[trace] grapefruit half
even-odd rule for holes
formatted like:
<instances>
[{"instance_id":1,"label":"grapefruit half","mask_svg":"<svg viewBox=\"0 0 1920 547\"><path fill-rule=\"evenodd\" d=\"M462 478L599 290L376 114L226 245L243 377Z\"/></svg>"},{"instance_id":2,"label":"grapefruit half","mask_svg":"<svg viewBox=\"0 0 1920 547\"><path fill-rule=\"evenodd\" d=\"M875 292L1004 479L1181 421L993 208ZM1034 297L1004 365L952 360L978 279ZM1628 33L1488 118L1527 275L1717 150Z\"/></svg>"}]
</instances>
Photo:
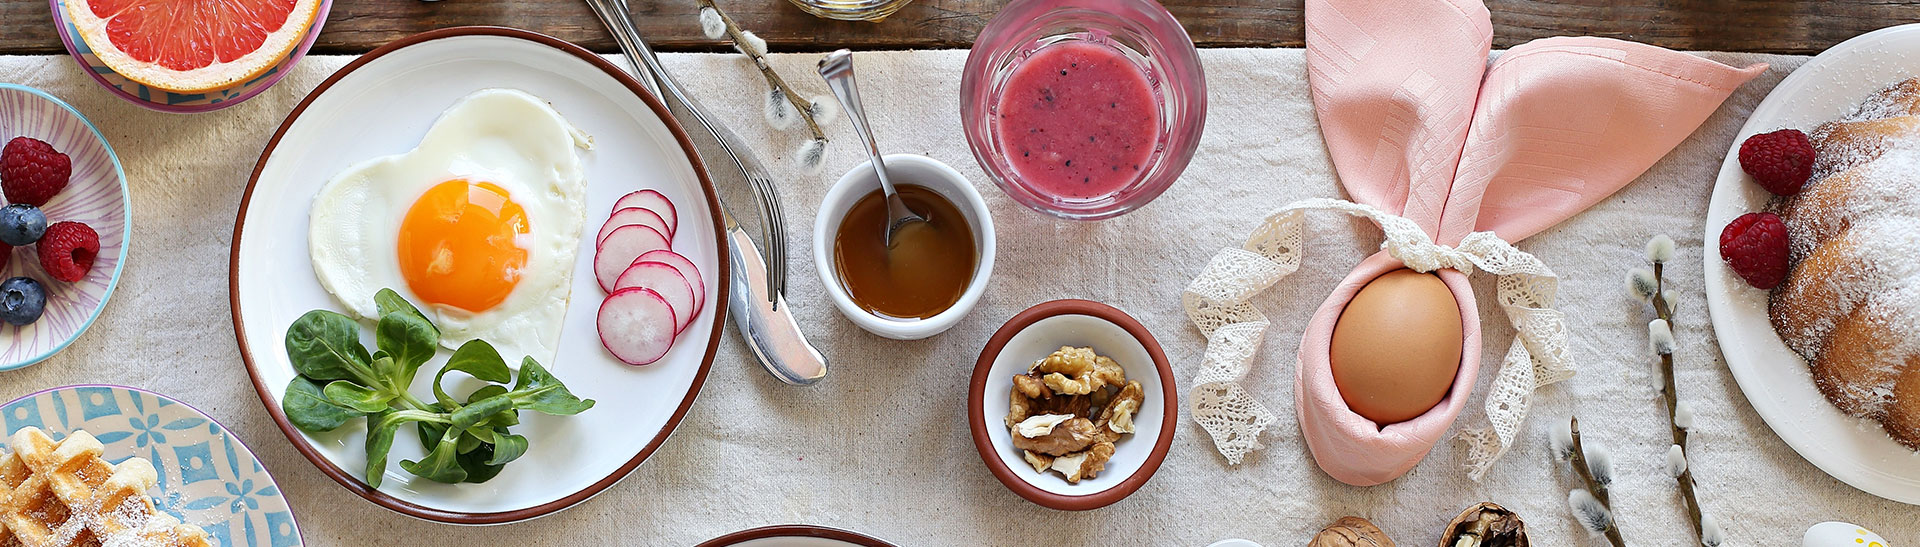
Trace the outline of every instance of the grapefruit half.
<instances>
[{"instance_id":1,"label":"grapefruit half","mask_svg":"<svg viewBox=\"0 0 1920 547\"><path fill-rule=\"evenodd\" d=\"M150 87L184 93L203 92L242 83L274 67L302 40L318 10L320 0L66 0L67 15L86 44L102 62L122 76Z\"/></svg>"}]
</instances>

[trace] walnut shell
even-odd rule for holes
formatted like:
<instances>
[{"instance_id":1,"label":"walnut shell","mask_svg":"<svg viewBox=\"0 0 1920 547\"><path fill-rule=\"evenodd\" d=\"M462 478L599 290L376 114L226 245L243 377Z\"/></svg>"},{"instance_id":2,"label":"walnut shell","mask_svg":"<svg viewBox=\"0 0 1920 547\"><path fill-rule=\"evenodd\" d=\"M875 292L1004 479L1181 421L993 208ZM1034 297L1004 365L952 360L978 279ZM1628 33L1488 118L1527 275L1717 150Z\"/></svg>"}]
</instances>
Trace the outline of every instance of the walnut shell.
<instances>
[{"instance_id":1,"label":"walnut shell","mask_svg":"<svg viewBox=\"0 0 1920 547\"><path fill-rule=\"evenodd\" d=\"M1307 545L1307 547L1395 547L1395 543L1383 531L1366 519L1353 516L1346 516L1339 519L1319 532Z\"/></svg>"},{"instance_id":2,"label":"walnut shell","mask_svg":"<svg viewBox=\"0 0 1920 547\"><path fill-rule=\"evenodd\" d=\"M1439 547L1455 547L1462 535L1480 534L1481 540L1477 545L1481 547L1530 547L1524 524L1516 514L1495 503L1483 502L1468 508L1448 524L1441 537Z\"/></svg>"}]
</instances>

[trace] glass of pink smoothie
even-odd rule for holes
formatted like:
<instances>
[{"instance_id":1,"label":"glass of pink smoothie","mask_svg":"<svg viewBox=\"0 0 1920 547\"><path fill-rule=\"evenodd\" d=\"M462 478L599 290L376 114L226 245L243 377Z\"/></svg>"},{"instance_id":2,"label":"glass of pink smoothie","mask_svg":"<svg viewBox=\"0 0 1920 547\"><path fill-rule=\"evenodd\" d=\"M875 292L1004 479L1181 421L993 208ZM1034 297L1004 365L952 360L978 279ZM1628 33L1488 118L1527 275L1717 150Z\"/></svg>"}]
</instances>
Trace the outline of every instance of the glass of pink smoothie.
<instances>
[{"instance_id":1,"label":"glass of pink smoothie","mask_svg":"<svg viewBox=\"0 0 1920 547\"><path fill-rule=\"evenodd\" d=\"M1069 219L1092 220L1118 216L1146 204L1170 187L1191 160L1204 127L1206 96L1204 76L1190 37L1174 18L1155 0L1013 0L984 28L967 60L961 88L961 117L971 151L988 175L1013 199L1036 210Z\"/></svg>"}]
</instances>

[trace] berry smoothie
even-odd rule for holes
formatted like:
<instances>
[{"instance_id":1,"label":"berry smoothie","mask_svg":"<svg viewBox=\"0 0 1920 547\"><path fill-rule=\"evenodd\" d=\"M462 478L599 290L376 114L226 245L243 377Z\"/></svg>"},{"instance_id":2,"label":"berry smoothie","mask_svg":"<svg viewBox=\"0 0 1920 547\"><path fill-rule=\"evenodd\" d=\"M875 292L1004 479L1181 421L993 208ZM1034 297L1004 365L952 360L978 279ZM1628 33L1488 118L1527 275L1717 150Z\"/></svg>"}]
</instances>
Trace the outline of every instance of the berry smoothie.
<instances>
[{"instance_id":1,"label":"berry smoothie","mask_svg":"<svg viewBox=\"0 0 1920 547\"><path fill-rule=\"evenodd\" d=\"M1144 71L1117 49L1103 44L1081 41L1065 41L1042 47L1016 66L1004 85L997 109L996 132L1001 150L1020 179L1037 193L1070 200L1097 199L1122 189L1139 179L1154 152L1160 129L1157 101Z\"/></svg>"}]
</instances>

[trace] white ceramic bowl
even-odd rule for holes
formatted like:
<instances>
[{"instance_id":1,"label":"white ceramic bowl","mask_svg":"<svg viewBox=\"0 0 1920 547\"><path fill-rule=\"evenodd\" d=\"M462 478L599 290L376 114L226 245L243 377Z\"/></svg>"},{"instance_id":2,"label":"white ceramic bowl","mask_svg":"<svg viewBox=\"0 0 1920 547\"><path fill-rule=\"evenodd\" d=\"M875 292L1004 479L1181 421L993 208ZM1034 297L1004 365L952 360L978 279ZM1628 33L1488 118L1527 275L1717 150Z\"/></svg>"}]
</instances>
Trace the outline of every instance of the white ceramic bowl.
<instances>
[{"instance_id":1,"label":"white ceramic bowl","mask_svg":"<svg viewBox=\"0 0 1920 547\"><path fill-rule=\"evenodd\" d=\"M1013 492L1039 505L1058 510L1089 510L1112 504L1132 494L1153 476L1169 451L1179 408L1171 368L1159 343L1144 326L1123 311L1104 304L1083 300L1056 300L1034 306L1013 317L990 338L977 361L969 386L969 425L975 445L989 471ZM1098 476L1071 485L1057 474L1036 472L1024 459L1021 451L1012 446L1011 433L1003 422L1009 410L1013 376L1025 373L1031 364L1063 346L1088 347L1111 358L1125 370L1127 379L1140 382L1145 397L1134 419L1136 432L1115 443L1115 453Z\"/></svg>"},{"instance_id":2,"label":"white ceramic bowl","mask_svg":"<svg viewBox=\"0 0 1920 547\"><path fill-rule=\"evenodd\" d=\"M827 192L821 204L814 226L814 257L818 275L838 310L853 323L874 334L897 340L918 340L938 334L950 328L971 311L985 290L995 261L996 239L992 218L986 204L971 182L950 166L928 157L909 154L891 154L882 158L895 185L919 185L935 191L954 204L966 217L974 232L979 259L967 289L952 307L930 318L905 320L880 316L863 309L854 302L836 273L832 253L834 238L848 210L862 197L881 187L869 162L863 162L841 177Z\"/></svg>"}]
</instances>

